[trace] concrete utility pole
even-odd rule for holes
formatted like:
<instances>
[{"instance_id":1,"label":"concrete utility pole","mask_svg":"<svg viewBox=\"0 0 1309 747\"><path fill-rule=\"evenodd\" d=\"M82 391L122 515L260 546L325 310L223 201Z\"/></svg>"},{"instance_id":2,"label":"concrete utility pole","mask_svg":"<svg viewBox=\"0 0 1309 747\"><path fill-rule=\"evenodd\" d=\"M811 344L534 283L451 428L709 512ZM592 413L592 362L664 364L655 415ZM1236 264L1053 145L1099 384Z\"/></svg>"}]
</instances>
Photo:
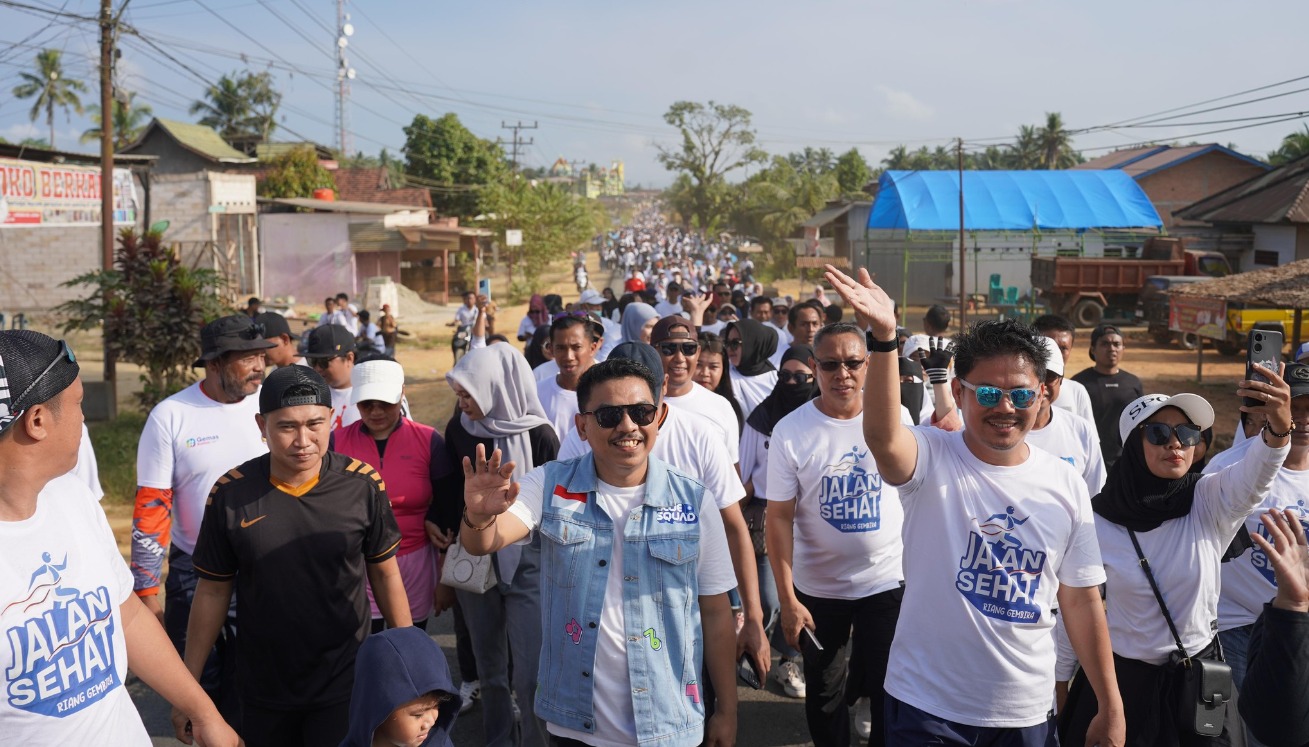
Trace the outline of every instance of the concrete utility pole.
<instances>
[{"instance_id":1,"label":"concrete utility pole","mask_svg":"<svg viewBox=\"0 0 1309 747\"><path fill-rule=\"evenodd\" d=\"M960 262L959 275L959 326L962 333L966 328L966 312L965 271L964 271L966 255L965 215L963 172L963 138L958 138L957 143L957 154L959 185L959 258Z\"/></svg>"},{"instance_id":2,"label":"concrete utility pole","mask_svg":"<svg viewBox=\"0 0 1309 747\"><path fill-rule=\"evenodd\" d=\"M502 121L502 129L508 129L513 131L513 135L511 143L511 159L514 171L518 171L520 149L524 146L533 145L535 140L531 138L524 140L520 137L520 131L527 129L537 129L539 124L535 121L530 125L525 125L520 121L513 125L509 125Z\"/></svg>"},{"instance_id":3,"label":"concrete utility pole","mask_svg":"<svg viewBox=\"0 0 1309 747\"><path fill-rule=\"evenodd\" d=\"M114 38L118 18L113 15L112 0L101 0L100 19L100 89L101 137L100 142L102 179L101 184L102 270L109 271L114 270L114 254L113 169L114 165L113 130L113 90ZM105 387L107 419L113 420L117 415L116 357L109 343L109 339L105 335L103 373ZM124 0L124 9L130 0ZM110 306L106 297L106 310Z\"/></svg>"}]
</instances>

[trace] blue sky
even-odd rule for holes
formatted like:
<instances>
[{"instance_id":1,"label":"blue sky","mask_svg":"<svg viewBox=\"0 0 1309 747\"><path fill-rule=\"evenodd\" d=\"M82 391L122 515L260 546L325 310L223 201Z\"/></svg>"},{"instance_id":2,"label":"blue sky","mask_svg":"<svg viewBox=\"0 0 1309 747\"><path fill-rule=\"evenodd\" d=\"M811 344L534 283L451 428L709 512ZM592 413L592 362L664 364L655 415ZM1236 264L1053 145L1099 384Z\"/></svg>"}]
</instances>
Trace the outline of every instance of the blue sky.
<instances>
[{"instance_id":1,"label":"blue sky","mask_svg":"<svg viewBox=\"0 0 1309 747\"><path fill-rule=\"evenodd\" d=\"M744 0L418 2L411 0L360 0L346 4L355 28L348 54L356 71L350 118L355 150L396 152L405 140L400 127L418 113L436 116L452 110L479 136L509 137L501 122L539 122L523 162L546 166L557 157L598 162L624 159L629 183L664 186L671 177L655 162L655 144L674 142L660 115L677 99L726 101L751 110L764 148L782 153L814 144L841 152L856 145L874 165L894 143L935 146L959 135L981 147L1059 110L1070 129L1104 125L1307 75L1301 37L1309 22L1309 2L1285 0L1240 5L1224 2L982 0L871 2ZM119 81L162 116L190 120L185 107L219 74L245 68L269 68L285 95L281 139L301 135L334 146L334 0L130 0L126 21L195 72L187 72L130 36L124 40ZM50 18L0 6L0 135L12 140L47 133L9 93L40 47L64 48L69 72L94 84L95 26L67 18L46 29ZM1259 120L1207 125L1187 123L1309 112L1309 90L1162 123L1170 126L1093 132L1075 138L1088 157L1147 139L1189 139L1207 130L1244 126ZM1246 152L1261 156L1308 119L1195 137L1202 141L1233 142ZM57 116L57 145L73 149L90 120ZM24 0L34 5L94 16L96 0ZM1202 106L1206 109L1309 87L1306 80ZM206 6L239 29L226 26Z\"/></svg>"}]
</instances>

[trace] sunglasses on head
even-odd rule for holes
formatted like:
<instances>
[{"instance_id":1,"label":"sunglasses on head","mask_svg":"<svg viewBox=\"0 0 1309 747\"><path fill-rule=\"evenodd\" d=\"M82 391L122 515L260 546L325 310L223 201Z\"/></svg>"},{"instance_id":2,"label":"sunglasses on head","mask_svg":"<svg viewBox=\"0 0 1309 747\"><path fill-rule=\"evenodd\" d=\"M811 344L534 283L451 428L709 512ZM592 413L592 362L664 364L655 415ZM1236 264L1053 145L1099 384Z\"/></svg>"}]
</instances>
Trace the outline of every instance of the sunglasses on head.
<instances>
[{"instance_id":1,"label":"sunglasses on head","mask_svg":"<svg viewBox=\"0 0 1309 747\"><path fill-rule=\"evenodd\" d=\"M222 336L229 336L247 340L256 340L264 338L266 330L264 324L260 323L252 323L251 325L242 329L229 332Z\"/></svg>"},{"instance_id":2,"label":"sunglasses on head","mask_svg":"<svg viewBox=\"0 0 1309 747\"><path fill-rule=\"evenodd\" d=\"M35 379L16 397L10 400L10 411L17 411L16 405L24 399L27 395L33 391L46 375L62 360L66 360L70 363L75 363L76 359L71 348L67 345L66 341L60 340L60 351L55 357Z\"/></svg>"},{"instance_id":3,"label":"sunglasses on head","mask_svg":"<svg viewBox=\"0 0 1309 747\"><path fill-rule=\"evenodd\" d=\"M1194 447L1202 440L1202 429L1195 425L1188 423L1184 423L1172 426L1162 423L1145 423L1137 427L1142 430L1144 439L1149 443L1156 446L1167 446L1175 436L1182 447Z\"/></svg>"},{"instance_id":4,"label":"sunglasses on head","mask_svg":"<svg viewBox=\"0 0 1309 747\"><path fill-rule=\"evenodd\" d=\"M671 357L675 355L679 352L686 357L693 357L699 349L699 344L696 342L684 342L678 343L664 342L658 344L656 347L663 357Z\"/></svg>"},{"instance_id":5,"label":"sunglasses on head","mask_svg":"<svg viewBox=\"0 0 1309 747\"><path fill-rule=\"evenodd\" d=\"M959 378L960 383L966 388L973 391L979 404L986 408L993 408L999 405L1002 399L1007 396L1016 409L1027 409L1036 401L1037 391L1033 389L1021 388L1006 390L992 386L977 386Z\"/></svg>"},{"instance_id":6,"label":"sunglasses on head","mask_svg":"<svg viewBox=\"0 0 1309 747\"><path fill-rule=\"evenodd\" d=\"M778 383L785 384L793 383L801 385L811 383L814 379L814 375L810 373L796 372L783 370L778 372Z\"/></svg>"},{"instance_id":7,"label":"sunglasses on head","mask_svg":"<svg viewBox=\"0 0 1309 747\"><path fill-rule=\"evenodd\" d=\"M865 358L859 359L834 360L822 361L818 361L818 366L825 372L831 373L837 371L843 366L850 371L854 371L859 369L864 366L866 362Z\"/></svg>"},{"instance_id":8,"label":"sunglasses on head","mask_svg":"<svg viewBox=\"0 0 1309 747\"><path fill-rule=\"evenodd\" d=\"M625 414L631 419L634 424L640 427L648 426L653 422L658 411L658 407L652 404L632 404L628 405L615 405L598 407L594 410L581 413L583 415L593 415L600 426L607 429L615 428L621 423Z\"/></svg>"}]
</instances>

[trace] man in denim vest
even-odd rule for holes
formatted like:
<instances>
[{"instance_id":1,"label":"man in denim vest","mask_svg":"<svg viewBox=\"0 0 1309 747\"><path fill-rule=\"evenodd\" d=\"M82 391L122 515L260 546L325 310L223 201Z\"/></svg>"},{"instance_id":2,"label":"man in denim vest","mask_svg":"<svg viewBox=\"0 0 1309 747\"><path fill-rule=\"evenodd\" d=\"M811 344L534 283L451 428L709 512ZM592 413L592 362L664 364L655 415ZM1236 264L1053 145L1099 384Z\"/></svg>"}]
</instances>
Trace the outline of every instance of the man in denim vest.
<instances>
[{"instance_id":1,"label":"man in denim vest","mask_svg":"<svg viewBox=\"0 0 1309 747\"><path fill-rule=\"evenodd\" d=\"M468 551L482 555L526 539L536 529L542 538L543 646L536 707L556 746L658 744L662 747L725 747L735 743L737 706L734 670L735 632L726 592L736 585L721 517L702 485L649 455L657 434L658 383L646 365L618 358L593 366L579 379L576 427L593 451L575 459L543 465L513 484L511 464L502 464L498 450L487 457L479 445L476 462L464 461L466 507L460 541ZM703 657L717 697L715 714L705 723L700 676Z\"/></svg>"}]
</instances>

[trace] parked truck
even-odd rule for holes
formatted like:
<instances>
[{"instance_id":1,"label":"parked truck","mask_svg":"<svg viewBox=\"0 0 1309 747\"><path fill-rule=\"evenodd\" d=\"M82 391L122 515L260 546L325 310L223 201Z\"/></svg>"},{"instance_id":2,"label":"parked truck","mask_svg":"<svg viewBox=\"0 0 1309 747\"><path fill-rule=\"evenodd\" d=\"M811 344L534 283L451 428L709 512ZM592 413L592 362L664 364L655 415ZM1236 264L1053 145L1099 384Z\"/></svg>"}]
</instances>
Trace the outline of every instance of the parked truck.
<instances>
[{"instance_id":1,"label":"parked truck","mask_svg":"<svg viewBox=\"0 0 1309 747\"><path fill-rule=\"evenodd\" d=\"M1230 264L1220 252L1187 250L1180 238L1154 237L1147 241L1138 258L1037 257L1032 259L1031 284L1053 311L1069 318L1079 327L1094 327L1106 317L1131 320L1134 316L1141 290L1151 276L1201 276L1220 277L1231 274Z\"/></svg>"}]
</instances>

